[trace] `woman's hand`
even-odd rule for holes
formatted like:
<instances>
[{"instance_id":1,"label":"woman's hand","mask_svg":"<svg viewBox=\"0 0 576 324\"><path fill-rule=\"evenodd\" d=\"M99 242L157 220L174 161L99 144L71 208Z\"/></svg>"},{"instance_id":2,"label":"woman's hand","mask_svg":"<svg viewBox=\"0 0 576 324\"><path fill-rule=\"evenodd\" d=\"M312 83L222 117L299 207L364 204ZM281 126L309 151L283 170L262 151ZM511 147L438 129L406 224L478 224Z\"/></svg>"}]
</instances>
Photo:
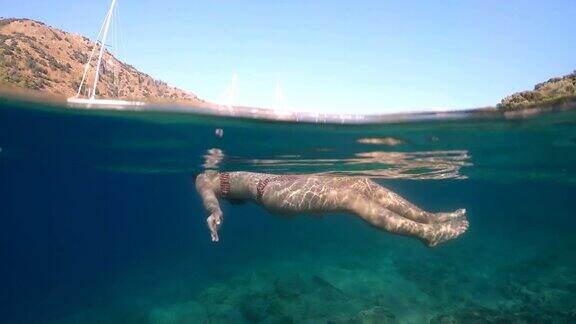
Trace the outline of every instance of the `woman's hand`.
<instances>
[{"instance_id":1,"label":"woman's hand","mask_svg":"<svg viewBox=\"0 0 576 324\"><path fill-rule=\"evenodd\" d=\"M218 242L219 240L218 231L222 223L223 218L221 210L216 212L212 213L207 219L207 223L210 230L212 242Z\"/></svg>"}]
</instances>

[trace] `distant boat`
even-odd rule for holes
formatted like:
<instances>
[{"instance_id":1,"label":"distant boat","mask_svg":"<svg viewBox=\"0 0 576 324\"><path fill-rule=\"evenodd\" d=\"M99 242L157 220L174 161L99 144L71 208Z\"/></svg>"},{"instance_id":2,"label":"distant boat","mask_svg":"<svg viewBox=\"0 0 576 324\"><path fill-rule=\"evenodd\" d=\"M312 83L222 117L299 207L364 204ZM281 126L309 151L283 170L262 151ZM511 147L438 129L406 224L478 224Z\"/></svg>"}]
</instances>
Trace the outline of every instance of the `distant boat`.
<instances>
[{"instance_id":1,"label":"distant boat","mask_svg":"<svg viewBox=\"0 0 576 324\"><path fill-rule=\"evenodd\" d=\"M108 32L113 12L117 0L112 0L110 7L103 24L98 35L90 56L86 64L81 82L78 88L76 95L67 99L68 103L75 106L82 106L93 107L93 106L105 108L121 108L125 106L142 106L146 104L144 102L110 99L98 99L95 97L97 85L99 78L101 64ZM95 53L101 34L102 36L100 43L100 49L98 57L93 85L91 91L89 91L87 98L81 98L80 96L82 88L85 84L87 74L90 67L90 64Z\"/></svg>"}]
</instances>

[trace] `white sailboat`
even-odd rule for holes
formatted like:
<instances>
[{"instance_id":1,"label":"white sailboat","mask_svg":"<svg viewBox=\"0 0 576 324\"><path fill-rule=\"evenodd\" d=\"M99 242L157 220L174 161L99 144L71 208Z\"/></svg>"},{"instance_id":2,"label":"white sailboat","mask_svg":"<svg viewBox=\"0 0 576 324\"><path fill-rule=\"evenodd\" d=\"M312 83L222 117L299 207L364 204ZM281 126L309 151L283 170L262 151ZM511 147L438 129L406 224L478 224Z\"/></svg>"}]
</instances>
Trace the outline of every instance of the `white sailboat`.
<instances>
[{"instance_id":1,"label":"white sailboat","mask_svg":"<svg viewBox=\"0 0 576 324\"><path fill-rule=\"evenodd\" d=\"M117 0L112 0L111 4L102 26L98 35L90 56L86 64L81 82L78 88L76 95L67 99L68 103L73 106L91 107L112 108L120 109L127 106L141 106L146 104L143 102L122 100L110 99L97 99L95 95L100 72L100 68L104 52L106 40L116 1ZM102 35L100 42L100 49L98 57L93 85L88 98L81 98L80 96L82 88L86 82L86 78L92 59L94 56L100 37Z\"/></svg>"}]
</instances>

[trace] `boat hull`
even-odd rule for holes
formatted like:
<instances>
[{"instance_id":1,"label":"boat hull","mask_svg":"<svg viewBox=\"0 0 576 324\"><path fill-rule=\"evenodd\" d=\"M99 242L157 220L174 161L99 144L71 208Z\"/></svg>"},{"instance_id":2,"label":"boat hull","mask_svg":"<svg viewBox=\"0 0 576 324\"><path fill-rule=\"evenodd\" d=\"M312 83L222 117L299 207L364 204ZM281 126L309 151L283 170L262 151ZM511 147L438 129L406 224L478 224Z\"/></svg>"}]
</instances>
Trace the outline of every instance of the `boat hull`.
<instances>
[{"instance_id":1,"label":"boat hull","mask_svg":"<svg viewBox=\"0 0 576 324\"><path fill-rule=\"evenodd\" d=\"M66 99L69 106L87 108L92 108L115 109L123 109L127 108L132 109L143 106L147 103L143 102L122 100L104 99L77 98L74 97Z\"/></svg>"}]
</instances>

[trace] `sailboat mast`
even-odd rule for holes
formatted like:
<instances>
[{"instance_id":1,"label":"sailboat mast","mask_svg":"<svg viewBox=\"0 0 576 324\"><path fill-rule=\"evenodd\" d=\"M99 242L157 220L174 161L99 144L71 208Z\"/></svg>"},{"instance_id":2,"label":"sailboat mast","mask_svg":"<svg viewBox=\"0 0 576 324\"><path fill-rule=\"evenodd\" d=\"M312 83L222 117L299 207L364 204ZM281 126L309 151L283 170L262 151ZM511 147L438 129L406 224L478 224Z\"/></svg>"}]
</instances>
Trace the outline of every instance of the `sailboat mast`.
<instances>
[{"instance_id":1,"label":"sailboat mast","mask_svg":"<svg viewBox=\"0 0 576 324\"><path fill-rule=\"evenodd\" d=\"M93 47L90 55L85 65L83 75L79 86L75 98L79 97L81 93L82 88L86 79L87 74L91 63L97 48L97 43L100 38L101 35L105 24L107 19L107 15L102 25L96 38L96 41L94 47ZM88 92L90 92L90 89L88 89ZM88 96L90 96L89 93Z\"/></svg>"},{"instance_id":2,"label":"sailboat mast","mask_svg":"<svg viewBox=\"0 0 576 324\"><path fill-rule=\"evenodd\" d=\"M109 27L113 10L116 2L116 0L112 0L112 2L109 10L107 16L104 29L99 56L96 67L96 72L94 80L92 93L91 95L91 99L95 98L96 89L99 76L101 62L103 55Z\"/></svg>"}]
</instances>

